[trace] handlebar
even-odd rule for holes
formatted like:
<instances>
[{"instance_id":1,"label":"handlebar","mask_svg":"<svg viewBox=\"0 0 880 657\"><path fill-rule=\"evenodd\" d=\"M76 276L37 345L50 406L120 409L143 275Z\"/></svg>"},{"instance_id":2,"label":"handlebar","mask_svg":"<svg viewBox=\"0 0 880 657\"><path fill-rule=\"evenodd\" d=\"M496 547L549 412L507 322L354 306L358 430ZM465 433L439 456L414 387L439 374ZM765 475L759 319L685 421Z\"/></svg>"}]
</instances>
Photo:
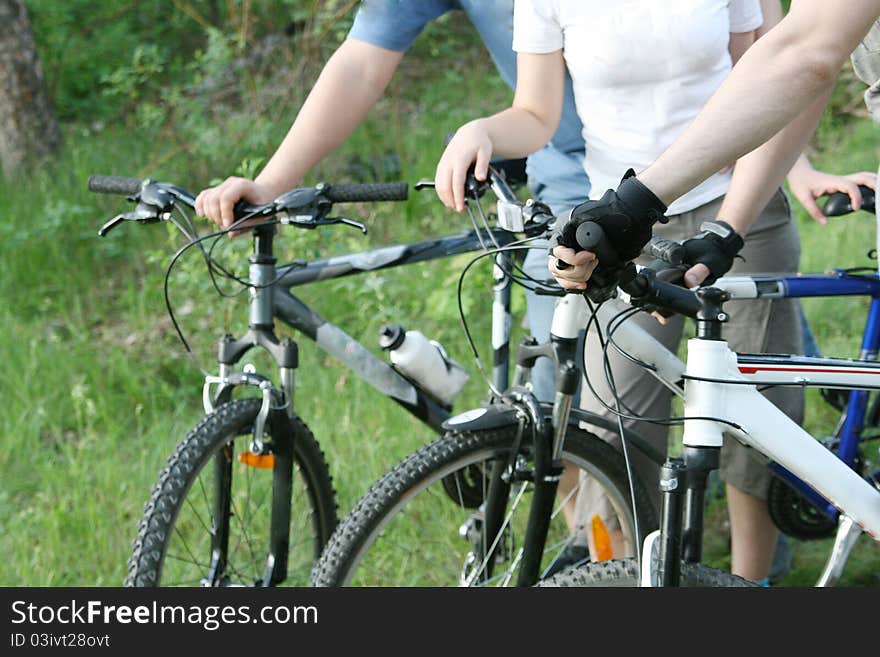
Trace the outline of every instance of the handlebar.
<instances>
[{"instance_id":1,"label":"handlebar","mask_svg":"<svg viewBox=\"0 0 880 657\"><path fill-rule=\"evenodd\" d=\"M97 175L93 175L89 177L87 185L89 190L96 193L124 195L128 196L137 194L141 189L143 179L115 176Z\"/></svg>"},{"instance_id":2,"label":"handlebar","mask_svg":"<svg viewBox=\"0 0 880 657\"><path fill-rule=\"evenodd\" d=\"M476 201L479 209L479 200L490 188L497 200L497 215L498 225L506 231L525 234L530 237L536 237L546 232L549 224L555 219L549 207L543 203L530 199L524 203L519 200L508 183L504 161L489 164L487 178L481 181L474 176L473 165L468 172L465 184L465 199ZM436 186L433 180L419 180L414 186L415 190L432 189Z\"/></svg>"},{"instance_id":3,"label":"handlebar","mask_svg":"<svg viewBox=\"0 0 880 657\"><path fill-rule=\"evenodd\" d=\"M686 288L676 284L657 279L654 271L646 268L620 283L620 289L629 294L631 304L635 306L649 306L653 309L671 311L689 317L695 318L703 306L695 290Z\"/></svg>"},{"instance_id":4,"label":"handlebar","mask_svg":"<svg viewBox=\"0 0 880 657\"><path fill-rule=\"evenodd\" d=\"M408 197L408 184L404 182L391 183L353 184L341 184L329 185L325 191L325 195L329 201L336 203L357 202L405 201Z\"/></svg>"},{"instance_id":5,"label":"handlebar","mask_svg":"<svg viewBox=\"0 0 880 657\"><path fill-rule=\"evenodd\" d=\"M848 194L844 192L834 192L836 193L830 194L823 207L823 214L826 216L841 216L853 212L852 202ZM874 214L876 209L875 202L875 192L871 188L864 185L859 185L859 190L862 197L862 202L861 209Z\"/></svg>"},{"instance_id":6,"label":"handlebar","mask_svg":"<svg viewBox=\"0 0 880 657\"><path fill-rule=\"evenodd\" d=\"M234 220L255 217L267 218L278 215L280 223L291 224L304 228L340 223L356 226L364 233L367 228L358 222L342 217L328 217L333 203L391 201L400 201L408 199L408 185L404 183L336 184L320 183L314 187L290 190L268 203L254 206L241 199L234 207ZM169 219L173 208L180 203L194 210L196 196L187 190L172 184L156 182L151 180L117 176L91 175L87 184L89 190L98 193L124 195L138 204L135 211L118 215L103 226L99 231L99 236L104 236L111 230L125 221L148 223Z\"/></svg>"}]
</instances>

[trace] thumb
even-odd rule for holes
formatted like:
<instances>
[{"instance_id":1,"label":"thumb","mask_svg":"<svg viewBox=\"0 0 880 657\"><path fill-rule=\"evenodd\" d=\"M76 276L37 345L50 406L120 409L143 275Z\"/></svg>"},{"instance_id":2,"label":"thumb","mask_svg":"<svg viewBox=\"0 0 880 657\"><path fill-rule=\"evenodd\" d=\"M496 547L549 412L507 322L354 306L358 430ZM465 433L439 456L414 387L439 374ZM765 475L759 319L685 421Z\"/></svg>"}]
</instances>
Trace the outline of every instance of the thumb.
<instances>
[{"instance_id":1,"label":"thumb","mask_svg":"<svg viewBox=\"0 0 880 657\"><path fill-rule=\"evenodd\" d=\"M815 201L811 199L809 202L802 202L802 204L813 219L818 223L823 225L827 224L827 219L821 209Z\"/></svg>"},{"instance_id":2,"label":"thumb","mask_svg":"<svg viewBox=\"0 0 880 657\"><path fill-rule=\"evenodd\" d=\"M702 283L709 275L710 271L704 264L696 264L686 271L684 275L684 280L687 287L692 288Z\"/></svg>"}]
</instances>

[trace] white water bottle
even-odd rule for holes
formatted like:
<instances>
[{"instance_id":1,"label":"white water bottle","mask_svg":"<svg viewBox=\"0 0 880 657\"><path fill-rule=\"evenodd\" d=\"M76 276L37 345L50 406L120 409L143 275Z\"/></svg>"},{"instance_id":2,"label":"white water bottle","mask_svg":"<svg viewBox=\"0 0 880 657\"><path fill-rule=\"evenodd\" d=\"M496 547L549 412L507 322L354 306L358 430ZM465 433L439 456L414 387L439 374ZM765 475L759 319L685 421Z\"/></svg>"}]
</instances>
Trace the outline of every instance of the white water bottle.
<instances>
[{"instance_id":1,"label":"white water bottle","mask_svg":"<svg viewBox=\"0 0 880 657\"><path fill-rule=\"evenodd\" d=\"M380 330L380 346L389 352L391 360L395 367L406 376L420 384L425 390L446 405L450 405L455 397L461 390L469 378L469 373L461 365L450 359L441 345L435 341L428 340L422 333L416 330L405 330L401 325L384 325Z\"/></svg>"}]
</instances>

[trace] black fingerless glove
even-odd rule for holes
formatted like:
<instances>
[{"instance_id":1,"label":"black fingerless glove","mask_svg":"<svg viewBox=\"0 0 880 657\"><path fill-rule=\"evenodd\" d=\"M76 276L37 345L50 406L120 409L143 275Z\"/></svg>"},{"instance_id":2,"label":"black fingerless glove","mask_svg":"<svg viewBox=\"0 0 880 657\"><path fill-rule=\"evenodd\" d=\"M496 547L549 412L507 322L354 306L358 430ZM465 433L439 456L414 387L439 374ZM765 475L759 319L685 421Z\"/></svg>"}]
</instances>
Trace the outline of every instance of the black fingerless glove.
<instances>
[{"instance_id":1,"label":"black fingerless glove","mask_svg":"<svg viewBox=\"0 0 880 657\"><path fill-rule=\"evenodd\" d=\"M633 259L640 255L642 249L652 236L652 225L658 221L664 222L666 207L655 194L636 178L634 171L629 169L616 190L607 190L600 200L587 201L573 208L569 217L559 219L551 237L551 249L557 245L567 246L577 251L582 250L575 237L578 226L587 221L595 222L601 226L618 259L617 263L599 262L599 266L614 266Z\"/></svg>"},{"instance_id":2,"label":"black fingerless glove","mask_svg":"<svg viewBox=\"0 0 880 657\"><path fill-rule=\"evenodd\" d=\"M700 227L701 233L694 237L683 242L684 252L683 263L690 266L703 263L710 270L710 274L704 281L703 285L710 285L727 272L732 266L735 258L743 246L744 242L742 238L730 225L723 221L708 221L702 223Z\"/></svg>"}]
</instances>

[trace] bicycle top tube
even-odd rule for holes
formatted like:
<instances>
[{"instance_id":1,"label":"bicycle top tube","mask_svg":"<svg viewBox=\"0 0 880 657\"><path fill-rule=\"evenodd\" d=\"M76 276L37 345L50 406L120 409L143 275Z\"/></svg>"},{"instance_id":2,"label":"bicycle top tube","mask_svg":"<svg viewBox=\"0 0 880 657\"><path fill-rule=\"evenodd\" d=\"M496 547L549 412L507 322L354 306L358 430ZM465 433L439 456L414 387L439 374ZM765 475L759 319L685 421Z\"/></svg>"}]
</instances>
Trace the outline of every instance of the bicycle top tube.
<instances>
[{"instance_id":1,"label":"bicycle top tube","mask_svg":"<svg viewBox=\"0 0 880 657\"><path fill-rule=\"evenodd\" d=\"M880 275L874 270L849 270L839 269L827 274L774 275L770 274L760 274L722 277L712 285L729 293L731 299L788 298L828 297L843 296L861 296L880 297Z\"/></svg>"}]
</instances>

